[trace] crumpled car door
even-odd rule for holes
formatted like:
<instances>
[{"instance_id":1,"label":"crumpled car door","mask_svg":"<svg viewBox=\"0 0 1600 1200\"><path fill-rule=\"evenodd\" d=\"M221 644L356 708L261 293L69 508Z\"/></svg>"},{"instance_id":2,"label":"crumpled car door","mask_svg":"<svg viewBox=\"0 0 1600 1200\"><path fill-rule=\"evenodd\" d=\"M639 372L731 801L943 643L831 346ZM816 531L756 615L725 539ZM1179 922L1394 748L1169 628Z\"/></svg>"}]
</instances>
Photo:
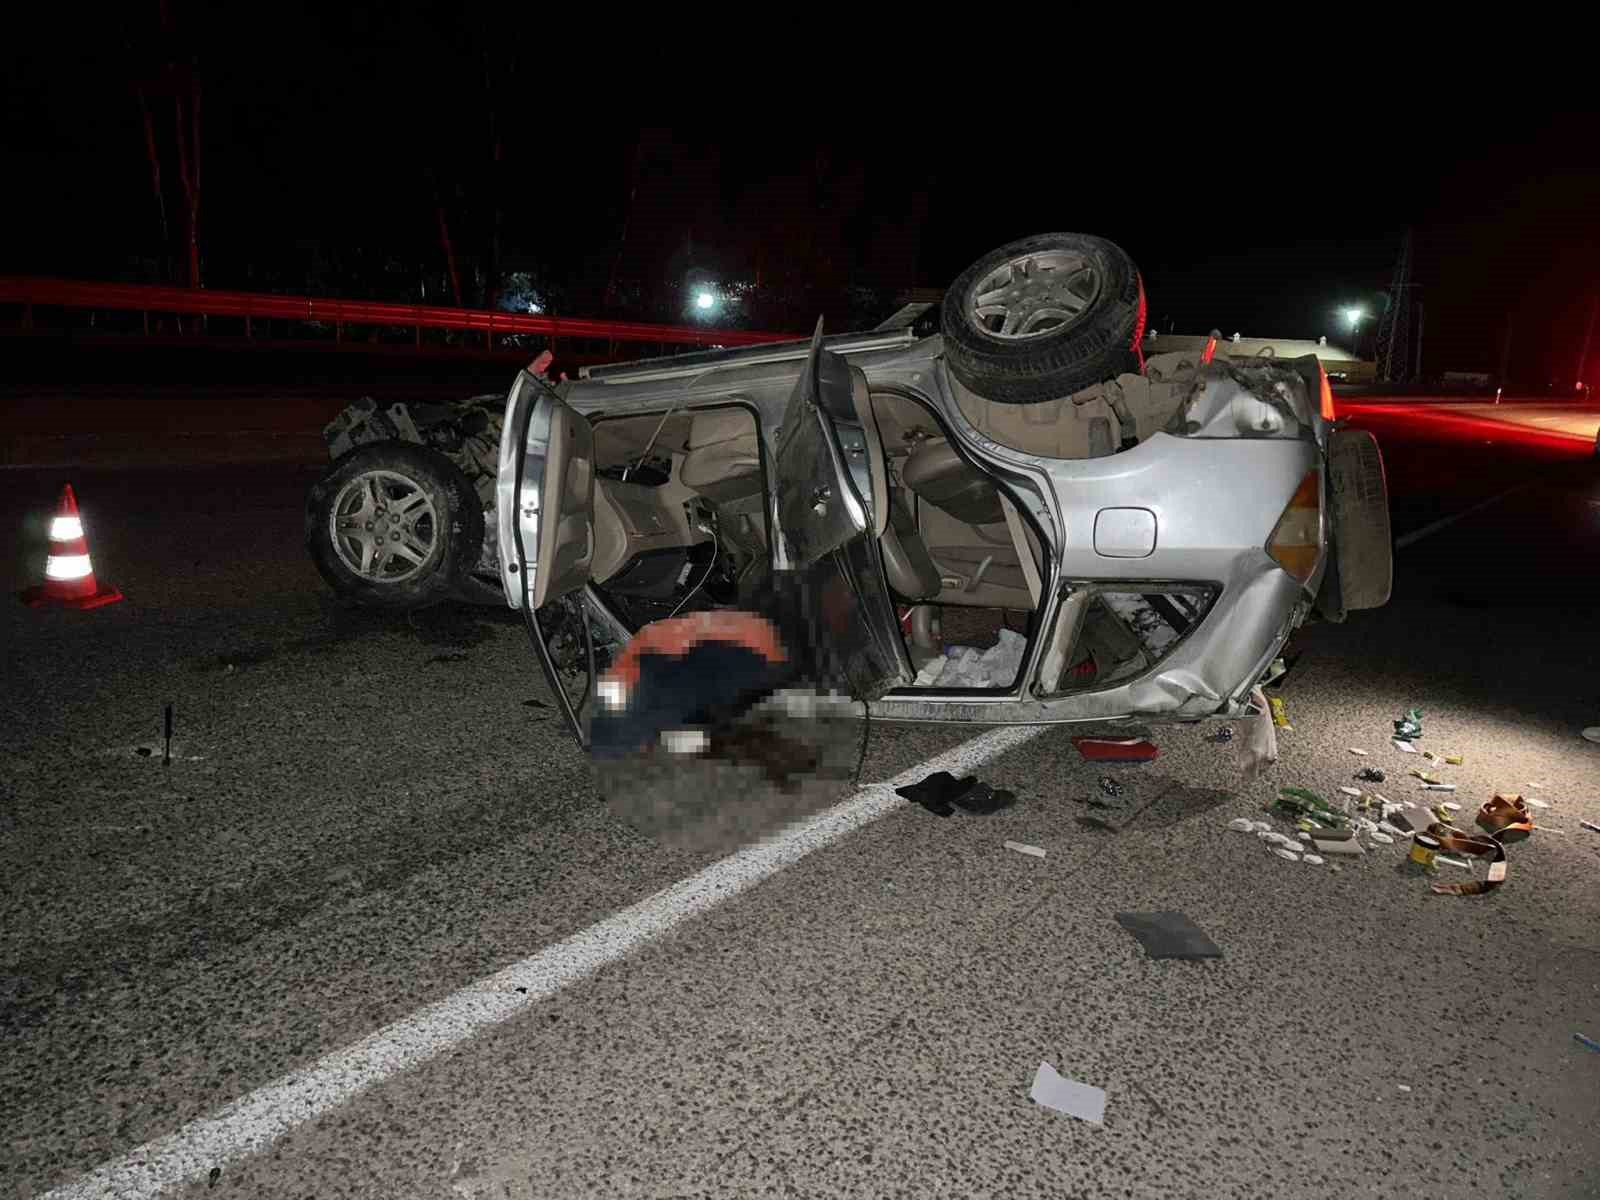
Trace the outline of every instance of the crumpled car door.
<instances>
[{"instance_id":1,"label":"crumpled car door","mask_svg":"<svg viewBox=\"0 0 1600 1200\"><path fill-rule=\"evenodd\" d=\"M496 493L502 584L509 607L537 609L588 584L595 548L593 525L594 500L593 431L588 421L559 400L554 391L525 372L520 372L509 396L501 440Z\"/></svg>"},{"instance_id":2,"label":"crumpled car door","mask_svg":"<svg viewBox=\"0 0 1600 1200\"><path fill-rule=\"evenodd\" d=\"M875 537L869 477L859 459L865 446L848 363L822 347L823 325L819 319L807 361L786 408L778 434L775 457L778 524L783 548L782 564L801 574L819 655L818 672L824 682L848 688L855 696L871 699L913 678L885 580L879 544Z\"/></svg>"},{"instance_id":3,"label":"crumpled car door","mask_svg":"<svg viewBox=\"0 0 1600 1200\"><path fill-rule=\"evenodd\" d=\"M819 320L807 361L786 408L779 433L776 455L779 522L791 567L802 570L866 532L872 522L866 502L851 475L834 421L840 417L855 419L847 363L822 348L822 324ZM835 414L825 407L831 403L839 410Z\"/></svg>"},{"instance_id":4,"label":"crumpled car door","mask_svg":"<svg viewBox=\"0 0 1600 1200\"><path fill-rule=\"evenodd\" d=\"M550 387L525 371L519 373L508 397L501 437L496 486L496 516L502 588L510 609L523 611L544 674L570 728L582 744L584 740L577 710L565 690L549 647L548 630L542 628L537 611L584 588L589 582L595 551L594 520L594 441L591 423L562 402Z\"/></svg>"}]
</instances>

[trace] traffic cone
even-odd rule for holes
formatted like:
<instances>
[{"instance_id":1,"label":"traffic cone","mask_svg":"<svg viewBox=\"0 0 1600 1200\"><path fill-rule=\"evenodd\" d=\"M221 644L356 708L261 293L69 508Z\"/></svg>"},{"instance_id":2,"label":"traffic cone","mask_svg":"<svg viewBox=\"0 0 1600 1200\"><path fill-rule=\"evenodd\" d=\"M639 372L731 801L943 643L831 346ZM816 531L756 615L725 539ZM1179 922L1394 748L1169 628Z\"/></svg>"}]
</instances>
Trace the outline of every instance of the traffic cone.
<instances>
[{"instance_id":1,"label":"traffic cone","mask_svg":"<svg viewBox=\"0 0 1600 1200\"><path fill-rule=\"evenodd\" d=\"M86 609L96 608L123 600L123 594L114 587L101 587L96 582L73 489L69 483L64 488L57 511L50 528L50 549L45 568L45 584L20 592L20 599L31 607L58 606Z\"/></svg>"}]
</instances>

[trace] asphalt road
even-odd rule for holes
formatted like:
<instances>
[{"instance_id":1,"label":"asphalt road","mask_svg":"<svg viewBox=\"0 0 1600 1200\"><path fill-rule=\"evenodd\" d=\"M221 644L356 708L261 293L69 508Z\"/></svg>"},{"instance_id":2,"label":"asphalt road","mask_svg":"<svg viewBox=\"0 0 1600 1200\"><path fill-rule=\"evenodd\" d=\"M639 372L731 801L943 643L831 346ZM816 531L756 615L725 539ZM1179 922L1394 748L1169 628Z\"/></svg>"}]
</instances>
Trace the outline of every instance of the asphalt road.
<instances>
[{"instance_id":1,"label":"asphalt road","mask_svg":"<svg viewBox=\"0 0 1600 1200\"><path fill-rule=\"evenodd\" d=\"M588 766L556 724L520 627L498 611L447 606L407 620L335 606L300 548L300 503L313 472L288 466L74 473L97 571L129 599L91 614L4 608L0 984L0 1186L6 1194L179 1195L452 1197L738 1195L1408 1197L1600 1195L1600 1057L1572 1036L1600 1037L1600 833L1600 749L1577 736L1600 719L1600 625L1595 614L1600 482L1587 463L1428 440L1387 440L1401 536L1501 497L1406 546L1389 607L1297 636L1280 765L1264 780L1242 782L1234 749L1204 741L1205 728L1158 729L1155 764L1099 770L1079 760L1064 729L984 740L955 758L1022 799L1001 815L942 819L846 781L812 787L802 805L844 813L799 842L774 830L730 861L731 844L666 844L635 832L595 799ZM1330 793L1364 763L1386 768L1390 798L1421 796L1385 733L1411 705L1424 710L1425 746L1466 755L1448 774L1468 810L1500 789L1545 797L1544 830L1511 851L1508 883L1487 897L1438 897L1382 849L1335 872L1279 859L1228 826L1292 782ZM3 564L8 592L36 581L60 470L0 473L0 520L21 534ZM1183 910L1224 948L1220 962L1150 961L1112 918L1118 910ZM914 777L977 732L872 727L861 781ZM1040 1062L1108 1094L1100 1127L1033 1105L1027 1094ZM1085 827L1085 801L1108 772L1153 805L1118 834ZM175 706L174 762L160 765L162 708ZM1044 848L1043 859L1006 850L1007 839ZM753 783L739 803L769 804Z\"/></svg>"}]
</instances>

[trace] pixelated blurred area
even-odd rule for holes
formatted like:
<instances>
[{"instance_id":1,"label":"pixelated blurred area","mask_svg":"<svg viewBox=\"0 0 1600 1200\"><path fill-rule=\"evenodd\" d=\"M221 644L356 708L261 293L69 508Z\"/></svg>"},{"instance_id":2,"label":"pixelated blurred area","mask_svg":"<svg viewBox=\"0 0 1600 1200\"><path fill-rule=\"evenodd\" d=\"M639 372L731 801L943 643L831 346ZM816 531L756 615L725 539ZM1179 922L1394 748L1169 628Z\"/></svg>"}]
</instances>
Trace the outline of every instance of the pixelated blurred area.
<instances>
[{"instance_id":1,"label":"pixelated blurred area","mask_svg":"<svg viewBox=\"0 0 1600 1200\"><path fill-rule=\"evenodd\" d=\"M736 721L708 733L706 747L693 753L673 753L660 743L643 753L593 762L596 787L609 812L641 834L665 845L702 851L731 852L831 805L853 788L863 746L864 722L859 705L806 690L787 690L773 695Z\"/></svg>"}]
</instances>

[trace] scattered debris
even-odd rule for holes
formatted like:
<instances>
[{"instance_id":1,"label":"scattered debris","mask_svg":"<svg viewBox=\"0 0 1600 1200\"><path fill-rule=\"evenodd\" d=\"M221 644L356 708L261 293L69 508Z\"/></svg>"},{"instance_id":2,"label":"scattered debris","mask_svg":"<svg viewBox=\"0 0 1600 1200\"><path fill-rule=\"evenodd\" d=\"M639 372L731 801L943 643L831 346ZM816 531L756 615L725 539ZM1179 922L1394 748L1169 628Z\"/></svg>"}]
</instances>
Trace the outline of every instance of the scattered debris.
<instances>
[{"instance_id":1,"label":"scattered debris","mask_svg":"<svg viewBox=\"0 0 1600 1200\"><path fill-rule=\"evenodd\" d=\"M1148 741L1137 738L1113 738L1078 736L1070 739L1085 760L1115 763L1134 763L1151 761L1158 756L1159 750Z\"/></svg>"},{"instance_id":2,"label":"scattered debris","mask_svg":"<svg viewBox=\"0 0 1600 1200\"><path fill-rule=\"evenodd\" d=\"M522 702L522 706L538 709L546 709L550 706L543 701L536 699L527 699Z\"/></svg>"},{"instance_id":3,"label":"scattered debris","mask_svg":"<svg viewBox=\"0 0 1600 1200\"><path fill-rule=\"evenodd\" d=\"M1027 644L1025 637L1009 629L1000 629L996 646L984 651L974 647L953 645L947 646L942 657L935 658L922 668L916 679L917 686L929 686L936 683L946 687L966 687L981 688L1010 686L1020 669Z\"/></svg>"},{"instance_id":4,"label":"scattered debris","mask_svg":"<svg viewBox=\"0 0 1600 1200\"><path fill-rule=\"evenodd\" d=\"M450 651L433 656L428 659L426 663L450 663L467 661L470 657L467 651Z\"/></svg>"},{"instance_id":5,"label":"scattered debris","mask_svg":"<svg viewBox=\"0 0 1600 1200\"><path fill-rule=\"evenodd\" d=\"M896 789L897 793L941 817L951 816L957 806L974 815L988 815L1010 806L1016 802L1015 794L1007 790L993 788L972 776L957 779L944 770L929 775L917 783Z\"/></svg>"},{"instance_id":6,"label":"scattered debris","mask_svg":"<svg viewBox=\"0 0 1600 1200\"><path fill-rule=\"evenodd\" d=\"M221 1167L214 1167L210 1169L208 1177L208 1189L215 1187L221 1175L222 1171Z\"/></svg>"},{"instance_id":7,"label":"scattered debris","mask_svg":"<svg viewBox=\"0 0 1600 1200\"><path fill-rule=\"evenodd\" d=\"M1413 769L1408 772L1412 777L1417 778L1425 784L1441 784L1443 780L1427 772L1421 770Z\"/></svg>"},{"instance_id":8,"label":"scattered debris","mask_svg":"<svg viewBox=\"0 0 1600 1200\"><path fill-rule=\"evenodd\" d=\"M1214 744L1221 745L1230 744L1233 740L1235 731L1231 725L1225 725L1204 740Z\"/></svg>"},{"instance_id":9,"label":"scattered debris","mask_svg":"<svg viewBox=\"0 0 1600 1200\"><path fill-rule=\"evenodd\" d=\"M1600 1043L1578 1032L1574 1032L1573 1036L1576 1041L1590 1049L1596 1052L1600 1052Z\"/></svg>"},{"instance_id":10,"label":"scattered debris","mask_svg":"<svg viewBox=\"0 0 1600 1200\"><path fill-rule=\"evenodd\" d=\"M1370 754L1367 750L1353 747L1349 748L1349 753L1354 755L1366 757Z\"/></svg>"},{"instance_id":11,"label":"scattered debris","mask_svg":"<svg viewBox=\"0 0 1600 1200\"><path fill-rule=\"evenodd\" d=\"M1259 777L1268 767L1277 762L1278 754L1276 731L1265 694L1259 686L1252 690L1250 701L1255 715L1248 728L1240 766L1243 778L1248 781Z\"/></svg>"},{"instance_id":12,"label":"scattered debris","mask_svg":"<svg viewBox=\"0 0 1600 1200\"><path fill-rule=\"evenodd\" d=\"M1276 658L1259 684L1264 688L1270 687L1275 688L1281 686L1282 681L1299 660L1300 655L1296 655L1286 661L1283 657Z\"/></svg>"},{"instance_id":13,"label":"scattered debris","mask_svg":"<svg viewBox=\"0 0 1600 1200\"><path fill-rule=\"evenodd\" d=\"M1036 1072L1029 1095L1036 1104L1097 1125L1104 1124L1105 1090L1062 1077L1048 1062L1041 1062Z\"/></svg>"},{"instance_id":14,"label":"scattered debris","mask_svg":"<svg viewBox=\"0 0 1600 1200\"><path fill-rule=\"evenodd\" d=\"M974 776L959 781L944 770L931 774L917 783L896 789L896 793L916 803L938 816L948 817L954 814L953 797L965 791L976 781Z\"/></svg>"},{"instance_id":15,"label":"scattered debris","mask_svg":"<svg viewBox=\"0 0 1600 1200\"><path fill-rule=\"evenodd\" d=\"M1431 791L1456 792L1457 788L1456 784L1440 783L1422 783L1422 790Z\"/></svg>"},{"instance_id":16,"label":"scattered debris","mask_svg":"<svg viewBox=\"0 0 1600 1200\"><path fill-rule=\"evenodd\" d=\"M1298 853L1285 847L1275 847L1273 852L1280 857L1293 862L1298 862L1300 857Z\"/></svg>"},{"instance_id":17,"label":"scattered debris","mask_svg":"<svg viewBox=\"0 0 1600 1200\"><path fill-rule=\"evenodd\" d=\"M1428 871L1432 871L1440 848L1438 841L1432 836L1419 832L1413 839L1412 847L1408 855L1409 861Z\"/></svg>"},{"instance_id":18,"label":"scattered debris","mask_svg":"<svg viewBox=\"0 0 1600 1200\"><path fill-rule=\"evenodd\" d=\"M1495 838L1470 835L1451 830L1432 834L1441 850L1490 859L1486 877L1481 880L1476 879L1466 883L1433 883L1430 889L1436 894L1459 895L1484 894L1500 886L1507 877L1507 864L1504 845Z\"/></svg>"},{"instance_id":19,"label":"scattered debris","mask_svg":"<svg viewBox=\"0 0 1600 1200\"><path fill-rule=\"evenodd\" d=\"M1005 848L1024 854L1040 858L1046 857L1046 851L1042 848L1035 846L1007 840L1004 844Z\"/></svg>"},{"instance_id":20,"label":"scattered debris","mask_svg":"<svg viewBox=\"0 0 1600 1200\"><path fill-rule=\"evenodd\" d=\"M1317 854L1307 853L1303 856L1302 861L1307 864L1316 866L1320 866L1324 864L1325 860Z\"/></svg>"},{"instance_id":21,"label":"scattered debris","mask_svg":"<svg viewBox=\"0 0 1600 1200\"><path fill-rule=\"evenodd\" d=\"M990 815L1015 804L1017 799L1014 793L1008 790L993 788L980 781L975 781L970 788L958 795L951 798L953 803L964 811L974 815Z\"/></svg>"},{"instance_id":22,"label":"scattered debris","mask_svg":"<svg viewBox=\"0 0 1600 1200\"><path fill-rule=\"evenodd\" d=\"M1436 854L1432 861L1470 870L1472 865L1465 860L1442 854Z\"/></svg>"},{"instance_id":23,"label":"scattered debris","mask_svg":"<svg viewBox=\"0 0 1600 1200\"><path fill-rule=\"evenodd\" d=\"M1229 822L1229 828L1236 831L1247 833L1254 832L1257 825L1247 818L1237 818Z\"/></svg>"},{"instance_id":24,"label":"scattered debris","mask_svg":"<svg viewBox=\"0 0 1600 1200\"><path fill-rule=\"evenodd\" d=\"M1419 753L1416 747L1405 741L1396 739L1391 742L1395 748L1403 752L1411 754L1415 754Z\"/></svg>"},{"instance_id":25,"label":"scattered debris","mask_svg":"<svg viewBox=\"0 0 1600 1200\"><path fill-rule=\"evenodd\" d=\"M1520 795L1507 796L1498 793L1480 807L1474 822L1487 833L1505 843L1512 843L1526 839L1531 834L1533 827L1531 811Z\"/></svg>"},{"instance_id":26,"label":"scattered debris","mask_svg":"<svg viewBox=\"0 0 1600 1200\"><path fill-rule=\"evenodd\" d=\"M1527 786L1535 788L1547 788L1549 785L1547 781L1530 781Z\"/></svg>"},{"instance_id":27,"label":"scattered debris","mask_svg":"<svg viewBox=\"0 0 1600 1200\"><path fill-rule=\"evenodd\" d=\"M1368 835L1371 841L1381 844L1393 844L1394 838L1390 835L1380 832L1369 832Z\"/></svg>"},{"instance_id":28,"label":"scattered debris","mask_svg":"<svg viewBox=\"0 0 1600 1200\"><path fill-rule=\"evenodd\" d=\"M1289 787L1282 789L1273 806L1295 814L1299 817L1311 820L1315 824L1328 827L1341 828L1348 824L1349 818L1346 814L1334 809L1318 795L1303 788Z\"/></svg>"},{"instance_id":29,"label":"scattered debris","mask_svg":"<svg viewBox=\"0 0 1600 1200\"><path fill-rule=\"evenodd\" d=\"M1393 722L1394 728L1393 738L1397 741L1410 742L1422 737L1422 711L1417 708L1410 708L1402 718Z\"/></svg>"},{"instance_id":30,"label":"scattered debris","mask_svg":"<svg viewBox=\"0 0 1600 1200\"><path fill-rule=\"evenodd\" d=\"M1221 958L1223 951L1204 931L1180 911L1157 911L1153 912L1123 912L1115 914L1115 920L1141 943L1149 959L1175 958L1186 959Z\"/></svg>"},{"instance_id":31,"label":"scattered debris","mask_svg":"<svg viewBox=\"0 0 1600 1200\"><path fill-rule=\"evenodd\" d=\"M1347 786L1340 786L1338 790L1343 794L1359 798L1362 794L1361 789Z\"/></svg>"},{"instance_id":32,"label":"scattered debris","mask_svg":"<svg viewBox=\"0 0 1600 1200\"><path fill-rule=\"evenodd\" d=\"M1386 774L1383 769L1375 767L1364 767L1353 776L1357 779L1366 782L1372 782L1377 783L1386 781Z\"/></svg>"},{"instance_id":33,"label":"scattered debris","mask_svg":"<svg viewBox=\"0 0 1600 1200\"><path fill-rule=\"evenodd\" d=\"M1356 838L1336 839L1313 837L1313 844L1318 854L1349 857L1365 855L1365 849Z\"/></svg>"},{"instance_id":34,"label":"scattered debris","mask_svg":"<svg viewBox=\"0 0 1600 1200\"><path fill-rule=\"evenodd\" d=\"M1580 820L1580 825L1584 828L1590 831L1600 833L1600 825L1586 820Z\"/></svg>"},{"instance_id":35,"label":"scattered debris","mask_svg":"<svg viewBox=\"0 0 1600 1200\"><path fill-rule=\"evenodd\" d=\"M1293 727L1288 720L1286 701L1280 697L1272 697L1269 702L1273 723L1275 727L1292 731Z\"/></svg>"},{"instance_id":36,"label":"scattered debris","mask_svg":"<svg viewBox=\"0 0 1600 1200\"><path fill-rule=\"evenodd\" d=\"M1448 755L1444 756L1444 762L1448 765L1464 765L1464 756L1457 754L1455 755Z\"/></svg>"},{"instance_id":37,"label":"scattered debris","mask_svg":"<svg viewBox=\"0 0 1600 1200\"><path fill-rule=\"evenodd\" d=\"M1103 776L1098 780L1098 785L1102 793L1107 797L1116 798L1123 794L1123 785L1110 776Z\"/></svg>"},{"instance_id":38,"label":"scattered debris","mask_svg":"<svg viewBox=\"0 0 1600 1200\"><path fill-rule=\"evenodd\" d=\"M1536 797L1527 797L1526 802L1530 805L1542 809L1548 809L1552 806L1546 801Z\"/></svg>"},{"instance_id":39,"label":"scattered debris","mask_svg":"<svg viewBox=\"0 0 1600 1200\"><path fill-rule=\"evenodd\" d=\"M988 815L1010 806L1016 802L1015 793L1001 789L995 789L971 776L958 779L943 770L929 775L917 783L896 789L897 793L941 817L951 817L957 806L974 815Z\"/></svg>"}]
</instances>

